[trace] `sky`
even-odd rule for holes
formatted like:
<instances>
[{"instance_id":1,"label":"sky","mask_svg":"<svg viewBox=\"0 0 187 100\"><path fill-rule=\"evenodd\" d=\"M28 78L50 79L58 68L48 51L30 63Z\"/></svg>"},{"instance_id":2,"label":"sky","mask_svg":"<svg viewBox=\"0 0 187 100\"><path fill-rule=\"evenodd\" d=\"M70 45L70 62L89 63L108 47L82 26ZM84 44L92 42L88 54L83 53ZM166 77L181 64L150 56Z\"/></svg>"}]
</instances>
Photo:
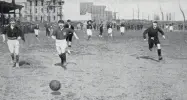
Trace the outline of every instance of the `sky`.
<instances>
[{"instance_id":1,"label":"sky","mask_svg":"<svg viewBox=\"0 0 187 100\"><path fill-rule=\"evenodd\" d=\"M140 13L139 17L144 19L148 19L148 15L150 19L152 19L154 14L159 14L161 17L160 7L160 5L162 9L165 14L168 13L172 13L173 16L175 16L175 20L183 20L183 17L180 11L179 6L179 0L65 0L63 1L68 2L68 5L72 4L73 6L71 7L75 10L71 10L71 13L77 13L79 12L78 9L80 2L94 2L95 5L103 5L107 6L107 10L115 11L118 12L117 16L121 19L132 19L133 17L133 8L134 10L134 18L136 19L138 15L138 5L139 7ZM187 15L187 0L180 0L180 5L181 3L182 9L184 10L186 17ZM14 0L17 2L21 2L26 0ZM5 0L8 1L12 1L10 0Z\"/></svg>"},{"instance_id":2,"label":"sky","mask_svg":"<svg viewBox=\"0 0 187 100\"><path fill-rule=\"evenodd\" d=\"M174 16L175 20L183 20L183 17L180 11L179 6L179 1L177 0L78 0L81 2L87 1L91 1L95 3L93 4L100 5L106 5L108 10L116 11L119 12L118 15L120 19L132 19L133 17L133 8L134 10L134 18L138 18L138 8L139 6L140 13L139 17L141 18L148 19L148 15L150 19L153 19L153 15L155 14L159 14L161 17L160 7L160 5L162 9L165 14L168 13L172 13L173 17ZM187 0L180 0L180 5L181 3L182 9L184 10L186 17L187 15Z\"/></svg>"}]
</instances>

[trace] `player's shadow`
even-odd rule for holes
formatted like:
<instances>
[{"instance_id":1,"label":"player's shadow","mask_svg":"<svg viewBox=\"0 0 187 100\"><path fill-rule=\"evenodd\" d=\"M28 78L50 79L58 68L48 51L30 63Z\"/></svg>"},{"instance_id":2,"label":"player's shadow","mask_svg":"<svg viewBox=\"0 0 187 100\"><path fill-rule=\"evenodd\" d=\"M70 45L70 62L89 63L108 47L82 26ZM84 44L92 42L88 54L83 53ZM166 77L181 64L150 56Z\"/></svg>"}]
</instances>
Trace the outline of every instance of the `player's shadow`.
<instances>
[{"instance_id":1,"label":"player's shadow","mask_svg":"<svg viewBox=\"0 0 187 100\"><path fill-rule=\"evenodd\" d=\"M62 66L62 64L60 63L56 63L55 66L59 66L63 68L65 69L63 70L67 70L67 67L66 66Z\"/></svg>"},{"instance_id":2,"label":"player's shadow","mask_svg":"<svg viewBox=\"0 0 187 100\"><path fill-rule=\"evenodd\" d=\"M147 59L158 62L159 61L155 59L150 57L151 56L139 56L141 57L137 57L137 59L141 58L142 59Z\"/></svg>"},{"instance_id":3,"label":"player's shadow","mask_svg":"<svg viewBox=\"0 0 187 100\"><path fill-rule=\"evenodd\" d=\"M28 65L32 65L28 62L24 61L20 61L19 64L19 66Z\"/></svg>"},{"instance_id":4,"label":"player's shadow","mask_svg":"<svg viewBox=\"0 0 187 100\"><path fill-rule=\"evenodd\" d=\"M61 95L61 93L57 91L50 93L53 95Z\"/></svg>"}]
</instances>

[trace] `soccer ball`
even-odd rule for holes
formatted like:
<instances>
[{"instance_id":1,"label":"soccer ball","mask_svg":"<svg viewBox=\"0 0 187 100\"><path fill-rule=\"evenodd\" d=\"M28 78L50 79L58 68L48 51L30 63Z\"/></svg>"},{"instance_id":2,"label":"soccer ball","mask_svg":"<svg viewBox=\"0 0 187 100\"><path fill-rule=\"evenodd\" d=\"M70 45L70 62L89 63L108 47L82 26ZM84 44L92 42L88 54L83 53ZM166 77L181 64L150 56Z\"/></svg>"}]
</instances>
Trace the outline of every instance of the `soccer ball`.
<instances>
[{"instance_id":1,"label":"soccer ball","mask_svg":"<svg viewBox=\"0 0 187 100\"><path fill-rule=\"evenodd\" d=\"M49 85L50 89L54 91L58 91L61 87L61 85L60 81L56 80L52 80Z\"/></svg>"}]
</instances>

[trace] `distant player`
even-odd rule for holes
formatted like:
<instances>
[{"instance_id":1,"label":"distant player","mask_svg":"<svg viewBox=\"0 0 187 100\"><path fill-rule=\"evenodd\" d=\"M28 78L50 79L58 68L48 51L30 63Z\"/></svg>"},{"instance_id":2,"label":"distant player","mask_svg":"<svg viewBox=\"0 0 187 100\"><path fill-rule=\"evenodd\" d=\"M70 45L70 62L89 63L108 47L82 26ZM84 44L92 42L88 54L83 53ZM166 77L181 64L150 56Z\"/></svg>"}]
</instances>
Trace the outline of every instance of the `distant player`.
<instances>
[{"instance_id":1,"label":"distant player","mask_svg":"<svg viewBox=\"0 0 187 100\"><path fill-rule=\"evenodd\" d=\"M99 37L102 37L104 28L104 25L102 21L101 24L100 23L99 28L100 32Z\"/></svg>"},{"instance_id":2,"label":"distant player","mask_svg":"<svg viewBox=\"0 0 187 100\"><path fill-rule=\"evenodd\" d=\"M167 23L165 27L167 33L169 29L169 25Z\"/></svg>"},{"instance_id":3,"label":"distant player","mask_svg":"<svg viewBox=\"0 0 187 100\"><path fill-rule=\"evenodd\" d=\"M52 36L54 29L52 25L50 27L50 38Z\"/></svg>"},{"instance_id":4,"label":"distant player","mask_svg":"<svg viewBox=\"0 0 187 100\"><path fill-rule=\"evenodd\" d=\"M50 26L48 22L45 26L46 30L46 35L49 39L50 35Z\"/></svg>"},{"instance_id":5,"label":"distant player","mask_svg":"<svg viewBox=\"0 0 187 100\"><path fill-rule=\"evenodd\" d=\"M56 49L58 53L61 60L61 64L63 68L64 67L67 65L66 58L66 53L67 43L66 39L69 34L70 33L74 33L75 31L69 28L64 28L64 22L63 20L59 20L58 23L58 28L54 30L53 35L52 33L52 38L56 40Z\"/></svg>"},{"instance_id":6,"label":"distant player","mask_svg":"<svg viewBox=\"0 0 187 100\"><path fill-rule=\"evenodd\" d=\"M36 38L38 38L39 32L39 25L37 23L34 29L35 34Z\"/></svg>"},{"instance_id":7,"label":"distant player","mask_svg":"<svg viewBox=\"0 0 187 100\"><path fill-rule=\"evenodd\" d=\"M68 43L68 47L72 47L71 46L73 35L73 33L69 33L69 34L66 39ZM66 23L65 28L68 28L74 30L74 26L72 25L71 24L71 20L67 20L67 25Z\"/></svg>"},{"instance_id":8,"label":"distant player","mask_svg":"<svg viewBox=\"0 0 187 100\"><path fill-rule=\"evenodd\" d=\"M120 29L121 35L124 35L125 31L125 24L123 23L121 23Z\"/></svg>"},{"instance_id":9,"label":"distant player","mask_svg":"<svg viewBox=\"0 0 187 100\"><path fill-rule=\"evenodd\" d=\"M165 40L165 36L163 31L157 26L157 22L155 21L154 21L152 26L145 30L143 34L143 37L145 41L146 39L146 34L148 34L148 38L149 50L152 51L153 46L156 45L157 47L158 58L159 57L158 59L161 60L163 59L161 53L161 49L160 42L158 36L158 32L160 32Z\"/></svg>"},{"instance_id":10,"label":"distant player","mask_svg":"<svg viewBox=\"0 0 187 100\"><path fill-rule=\"evenodd\" d=\"M170 24L169 29L170 32L173 32L173 26L174 25Z\"/></svg>"},{"instance_id":11,"label":"distant player","mask_svg":"<svg viewBox=\"0 0 187 100\"><path fill-rule=\"evenodd\" d=\"M5 42L5 34L7 37L7 42L9 50L11 54L12 62L14 63L13 66L14 67L20 68L19 67L19 48L20 46L19 41L21 38L22 33L21 29L20 29L15 25L16 23L15 24L15 19L10 19L10 25L6 27L3 33L2 32L3 40L4 44Z\"/></svg>"},{"instance_id":12,"label":"distant player","mask_svg":"<svg viewBox=\"0 0 187 100\"><path fill-rule=\"evenodd\" d=\"M107 25L108 35L111 37L113 37L113 34L112 23L110 23Z\"/></svg>"},{"instance_id":13,"label":"distant player","mask_svg":"<svg viewBox=\"0 0 187 100\"><path fill-rule=\"evenodd\" d=\"M87 23L87 31L88 39L86 40L90 40L90 39L92 35L92 27L93 29L90 19Z\"/></svg>"}]
</instances>

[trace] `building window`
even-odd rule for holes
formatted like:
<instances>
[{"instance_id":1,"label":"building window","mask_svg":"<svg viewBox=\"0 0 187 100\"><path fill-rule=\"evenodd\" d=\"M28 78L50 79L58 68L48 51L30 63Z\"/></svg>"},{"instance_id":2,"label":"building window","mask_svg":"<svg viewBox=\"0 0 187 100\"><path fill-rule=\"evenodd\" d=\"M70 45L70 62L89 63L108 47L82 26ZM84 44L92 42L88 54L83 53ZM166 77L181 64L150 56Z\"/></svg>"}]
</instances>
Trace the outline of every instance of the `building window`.
<instances>
[{"instance_id":1,"label":"building window","mask_svg":"<svg viewBox=\"0 0 187 100\"><path fill-rule=\"evenodd\" d=\"M35 8L35 13L37 13L37 8Z\"/></svg>"},{"instance_id":2,"label":"building window","mask_svg":"<svg viewBox=\"0 0 187 100\"><path fill-rule=\"evenodd\" d=\"M54 20L56 20L56 16L54 16Z\"/></svg>"},{"instance_id":3,"label":"building window","mask_svg":"<svg viewBox=\"0 0 187 100\"><path fill-rule=\"evenodd\" d=\"M55 8L54 6L53 13L55 13Z\"/></svg>"},{"instance_id":4,"label":"building window","mask_svg":"<svg viewBox=\"0 0 187 100\"><path fill-rule=\"evenodd\" d=\"M49 6L47 9L47 13L49 13Z\"/></svg>"},{"instance_id":5,"label":"building window","mask_svg":"<svg viewBox=\"0 0 187 100\"><path fill-rule=\"evenodd\" d=\"M43 8L41 8L41 12L43 13Z\"/></svg>"},{"instance_id":6,"label":"building window","mask_svg":"<svg viewBox=\"0 0 187 100\"><path fill-rule=\"evenodd\" d=\"M53 5L57 4L56 3L56 0L53 0Z\"/></svg>"},{"instance_id":7,"label":"building window","mask_svg":"<svg viewBox=\"0 0 187 100\"><path fill-rule=\"evenodd\" d=\"M30 6L32 6L32 1L30 1Z\"/></svg>"},{"instance_id":8,"label":"building window","mask_svg":"<svg viewBox=\"0 0 187 100\"><path fill-rule=\"evenodd\" d=\"M38 20L36 15L35 20L36 22Z\"/></svg>"},{"instance_id":9,"label":"building window","mask_svg":"<svg viewBox=\"0 0 187 100\"><path fill-rule=\"evenodd\" d=\"M43 7L44 2L45 1L41 0L41 4Z\"/></svg>"},{"instance_id":10,"label":"building window","mask_svg":"<svg viewBox=\"0 0 187 100\"><path fill-rule=\"evenodd\" d=\"M32 13L32 9L30 7L30 15Z\"/></svg>"},{"instance_id":11,"label":"building window","mask_svg":"<svg viewBox=\"0 0 187 100\"><path fill-rule=\"evenodd\" d=\"M35 6L37 6L38 0L35 0Z\"/></svg>"}]
</instances>

